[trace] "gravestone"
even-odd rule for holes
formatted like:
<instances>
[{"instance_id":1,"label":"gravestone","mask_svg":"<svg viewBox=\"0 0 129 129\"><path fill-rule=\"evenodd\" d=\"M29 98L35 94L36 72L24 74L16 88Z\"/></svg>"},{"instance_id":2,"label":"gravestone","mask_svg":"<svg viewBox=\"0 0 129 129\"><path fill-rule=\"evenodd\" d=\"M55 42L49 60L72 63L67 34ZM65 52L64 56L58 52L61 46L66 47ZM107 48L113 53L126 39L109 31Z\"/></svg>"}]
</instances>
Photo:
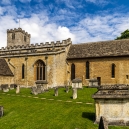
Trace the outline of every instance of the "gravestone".
<instances>
[{"instance_id":1,"label":"gravestone","mask_svg":"<svg viewBox=\"0 0 129 129\"><path fill-rule=\"evenodd\" d=\"M44 88L42 89L49 89L47 88L47 84L48 84L46 80L42 80L34 82L36 83L36 86L40 85Z\"/></svg>"},{"instance_id":2,"label":"gravestone","mask_svg":"<svg viewBox=\"0 0 129 129\"><path fill-rule=\"evenodd\" d=\"M10 91L12 89L16 89L17 85L15 84L10 84Z\"/></svg>"},{"instance_id":3,"label":"gravestone","mask_svg":"<svg viewBox=\"0 0 129 129\"><path fill-rule=\"evenodd\" d=\"M73 99L76 99L77 97L77 88L73 88Z\"/></svg>"},{"instance_id":4,"label":"gravestone","mask_svg":"<svg viewBox=\"0 0 129 129\"><path fill-rule=\"evenodd\" d=\"M9 91L8 84L2 84L1 87L3 91L4 92L8 92Z\"/></svg>"},{"instance_id":5,"label":"gravestone","mask_svg":"<svg viewBox=\"0 0 129 129\"><path fill-rule=\"evenodd\" d=\"M37 89L36 89L38 94L43 92L44 90L42 85L41 84L37 84Z\"/></svg>"},{"instance_id":6,"label":"gravestone","mask_svg":"<svg viewBox=\"0 0 129 129\"><path fill-rule=\"evenodd\" d=\"M31 89L31 93L35 95L48 91L47 85L47 81L45 80L42 80L34 82L36 83L36 87L32 86Z\"/></svg>"},{"instance_id":7,"label":"gravestone","mask_svg":"<svg viewBox=\"0 0 129 129\"><path fill-rule=\"evenodd\" d=\"M17 85L16 90L16 94L20 93L20 87L21 86Z\"/></svg>"},{"instance_id":8,"label":"gravestone","mask_svg":"<svg viewBox=\"0 0 129 129\"><path fill-rule=\"evenodd\" d=\"M66 86L66 93L70 92L69 91L69 86Z\"/></svg>"},{"instance_id":9,"label":"gravestone","mask_svg":"<svg viewBox=\"0 0 129 129\"><path fill-rule=\"evenodd\" d=\"M82 79L78 78L76 78L72 80L72 88L78 88L79 89L80 88L81 90L82 86Z\"/></svg>"},{"instance_id":10,"label":"gravestone","mask_svg":"<svg viewBox=\"0 0 129 129\"><path fill-rule=\"evenodd\" d=\"M54 90L55 96L58 96L58 87L55 87Z\"/></svg>"},{"instance_id":11,"label":"gravestone","mask_svg":"<svg viewBox=\"0 0 129 129\"><path fill-rule=\"evenodd\" d=\"M35 95L39 94L37 92L37 87L32 86L31 89L31 93Z\"/></svg>"},{"instance_id":12,"label":"gravestone","mask_svg":"<svg viewBox=\"0 0 129 129\"><path fill-rule=\"evenodd\" d=\"M77 89L82 89L82 80L78 78L74 79L73 78L72 83L73 95L73 99L76 99L77 97Z\"/></svg>"},{"instance_id":13,"label":"gravestone","mask_svg":"<svg viewBox=\"0 0 129 129\"><path fill-rule=\"evenodd\" d=\"M99 123L100 121L101 116L105 117L107 119L108 123L108 125L120 125L122 126L129 125L129 90L129 86L124 84L117 84L113 85L101 85L98 89L98 90L92 97L95 101L95 108L96 118L95 123Z\"/></svg>"},{"instance_id":14,"label":"gravestone","mask_svg":"<svg viewBox=\"0 0 129 129\"><path fill-rule=\"evenodd\" d=\"M0 86L0 90L2 90L1 85Z\"/></svg>"},{"instance_id":15,"label":"gravestone","mask_svg":"<svg viewBox=\"0 0 129 129\"><path fill-rule=\"evenodd\" d=\"M93 88L92 87L94 88L95 86L95 88L98 87L98 80L96 79L90 79L89 82L89 87Z\"/></svg>"},{"instance_id":16,"label":"gravestone","mask_svg":"<svg viewBox=\"0 0 129 129\"><path fill-rule=\"evenodd\" d=\"M3 115L3 106L0 106L0 117L4 116Z\"/></svg>"},{"instance_id":17,"label":"gravestone","mask_svg":"<svg viewBox=\"0 0 129 129\"><path fill-rule=\"evenodd\" d=\"M70 81L68 81L67 84L66 88L65 86L66 90L66 94L67 93L69 92L69 88L71 84L70 85Z\"/></svg>"}]
</instances>

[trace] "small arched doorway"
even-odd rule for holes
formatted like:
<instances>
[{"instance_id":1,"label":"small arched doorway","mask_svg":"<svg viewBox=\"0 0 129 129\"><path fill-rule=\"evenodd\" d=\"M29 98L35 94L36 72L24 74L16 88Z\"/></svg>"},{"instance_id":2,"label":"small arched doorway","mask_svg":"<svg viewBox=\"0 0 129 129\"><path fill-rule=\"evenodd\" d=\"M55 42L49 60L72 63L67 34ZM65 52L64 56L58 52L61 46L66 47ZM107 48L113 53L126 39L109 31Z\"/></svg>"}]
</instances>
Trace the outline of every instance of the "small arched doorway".
<instances>
[{"instance_id":1,"label":"small arched doorway","mask_svg":"<svg viewBox=\"0 0 129 129\"><path fill-rule=\"evenodd\" d=\"M34 74L35 80L45 80L45 63L41 60L40 60L36 61L36 63L34 65Z\"/></svg>"}]
</instances>

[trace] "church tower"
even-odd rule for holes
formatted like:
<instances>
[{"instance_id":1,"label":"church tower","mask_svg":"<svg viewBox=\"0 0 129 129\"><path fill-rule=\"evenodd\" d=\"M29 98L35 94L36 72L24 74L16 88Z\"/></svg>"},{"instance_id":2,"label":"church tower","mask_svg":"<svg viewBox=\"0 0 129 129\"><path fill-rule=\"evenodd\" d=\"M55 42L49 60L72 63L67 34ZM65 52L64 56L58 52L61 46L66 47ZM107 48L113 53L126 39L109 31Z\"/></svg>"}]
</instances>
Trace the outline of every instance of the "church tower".
<instances>
[{"instance_id":1,"label":"church tower","mask_svg":"<svg viewBox=\"0 0 129 129\"><path fill-rule=\"evenodd\" d=\"M32 36L23 30L21 29L23 28L17 28L19 29L13 28L15 29L8 29L7 32L7 46L12 46L17 45L15 46L19 45L22 46L20 45L25 45L30 44L30 37Z\"/></svg>"}]
</instances>

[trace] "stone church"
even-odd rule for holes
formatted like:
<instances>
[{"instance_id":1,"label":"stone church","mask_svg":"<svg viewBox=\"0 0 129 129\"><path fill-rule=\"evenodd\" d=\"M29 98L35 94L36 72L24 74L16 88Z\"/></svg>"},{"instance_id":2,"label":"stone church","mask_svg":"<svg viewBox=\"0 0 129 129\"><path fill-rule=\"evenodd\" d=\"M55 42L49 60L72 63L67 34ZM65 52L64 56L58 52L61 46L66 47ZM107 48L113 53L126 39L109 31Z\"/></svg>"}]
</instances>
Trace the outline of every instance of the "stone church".
<instances>
[{"instance_id":1,"label":"stone church","mask_svg":"<svg viewBox=\"0 0 129 129\"><path fill-rule=\"evenodd\" d=\"M50 42L42 43L30 44L31 35L26 32L20 28L16 29L17 28L13 29L7 30L7 47L0 49L0 84L16 84L22 86L35 86L37 81L42 81L47 84L47 87L64 86L71 85L71 81L75 78L81 78L84 86L88 85L90 79L97 78L99 85L104 84L129 84L129 40L121 40L105 41L89 43L85 43L73 44L70 38L62 41Z\"/></svg>"}]
</instances>

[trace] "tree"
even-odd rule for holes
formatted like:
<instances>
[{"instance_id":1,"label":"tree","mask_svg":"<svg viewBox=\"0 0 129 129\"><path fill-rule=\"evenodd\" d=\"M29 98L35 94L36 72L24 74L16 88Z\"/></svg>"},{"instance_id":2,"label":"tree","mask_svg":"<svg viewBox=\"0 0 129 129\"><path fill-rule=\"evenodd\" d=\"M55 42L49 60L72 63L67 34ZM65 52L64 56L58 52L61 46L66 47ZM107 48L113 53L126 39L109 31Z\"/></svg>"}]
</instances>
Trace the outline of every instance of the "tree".
<instances>
[{"instance_id":1,"label":"tree","mask_svg":"<svg viewBox=\"0 0 129 129\"><path fill-rule=\"evenodd\" d=\"M128 39L129 37L129 30L128 29L121 33L121 36L118 37L114 40L124 39Z\"/></svg>"}]
</instances>

